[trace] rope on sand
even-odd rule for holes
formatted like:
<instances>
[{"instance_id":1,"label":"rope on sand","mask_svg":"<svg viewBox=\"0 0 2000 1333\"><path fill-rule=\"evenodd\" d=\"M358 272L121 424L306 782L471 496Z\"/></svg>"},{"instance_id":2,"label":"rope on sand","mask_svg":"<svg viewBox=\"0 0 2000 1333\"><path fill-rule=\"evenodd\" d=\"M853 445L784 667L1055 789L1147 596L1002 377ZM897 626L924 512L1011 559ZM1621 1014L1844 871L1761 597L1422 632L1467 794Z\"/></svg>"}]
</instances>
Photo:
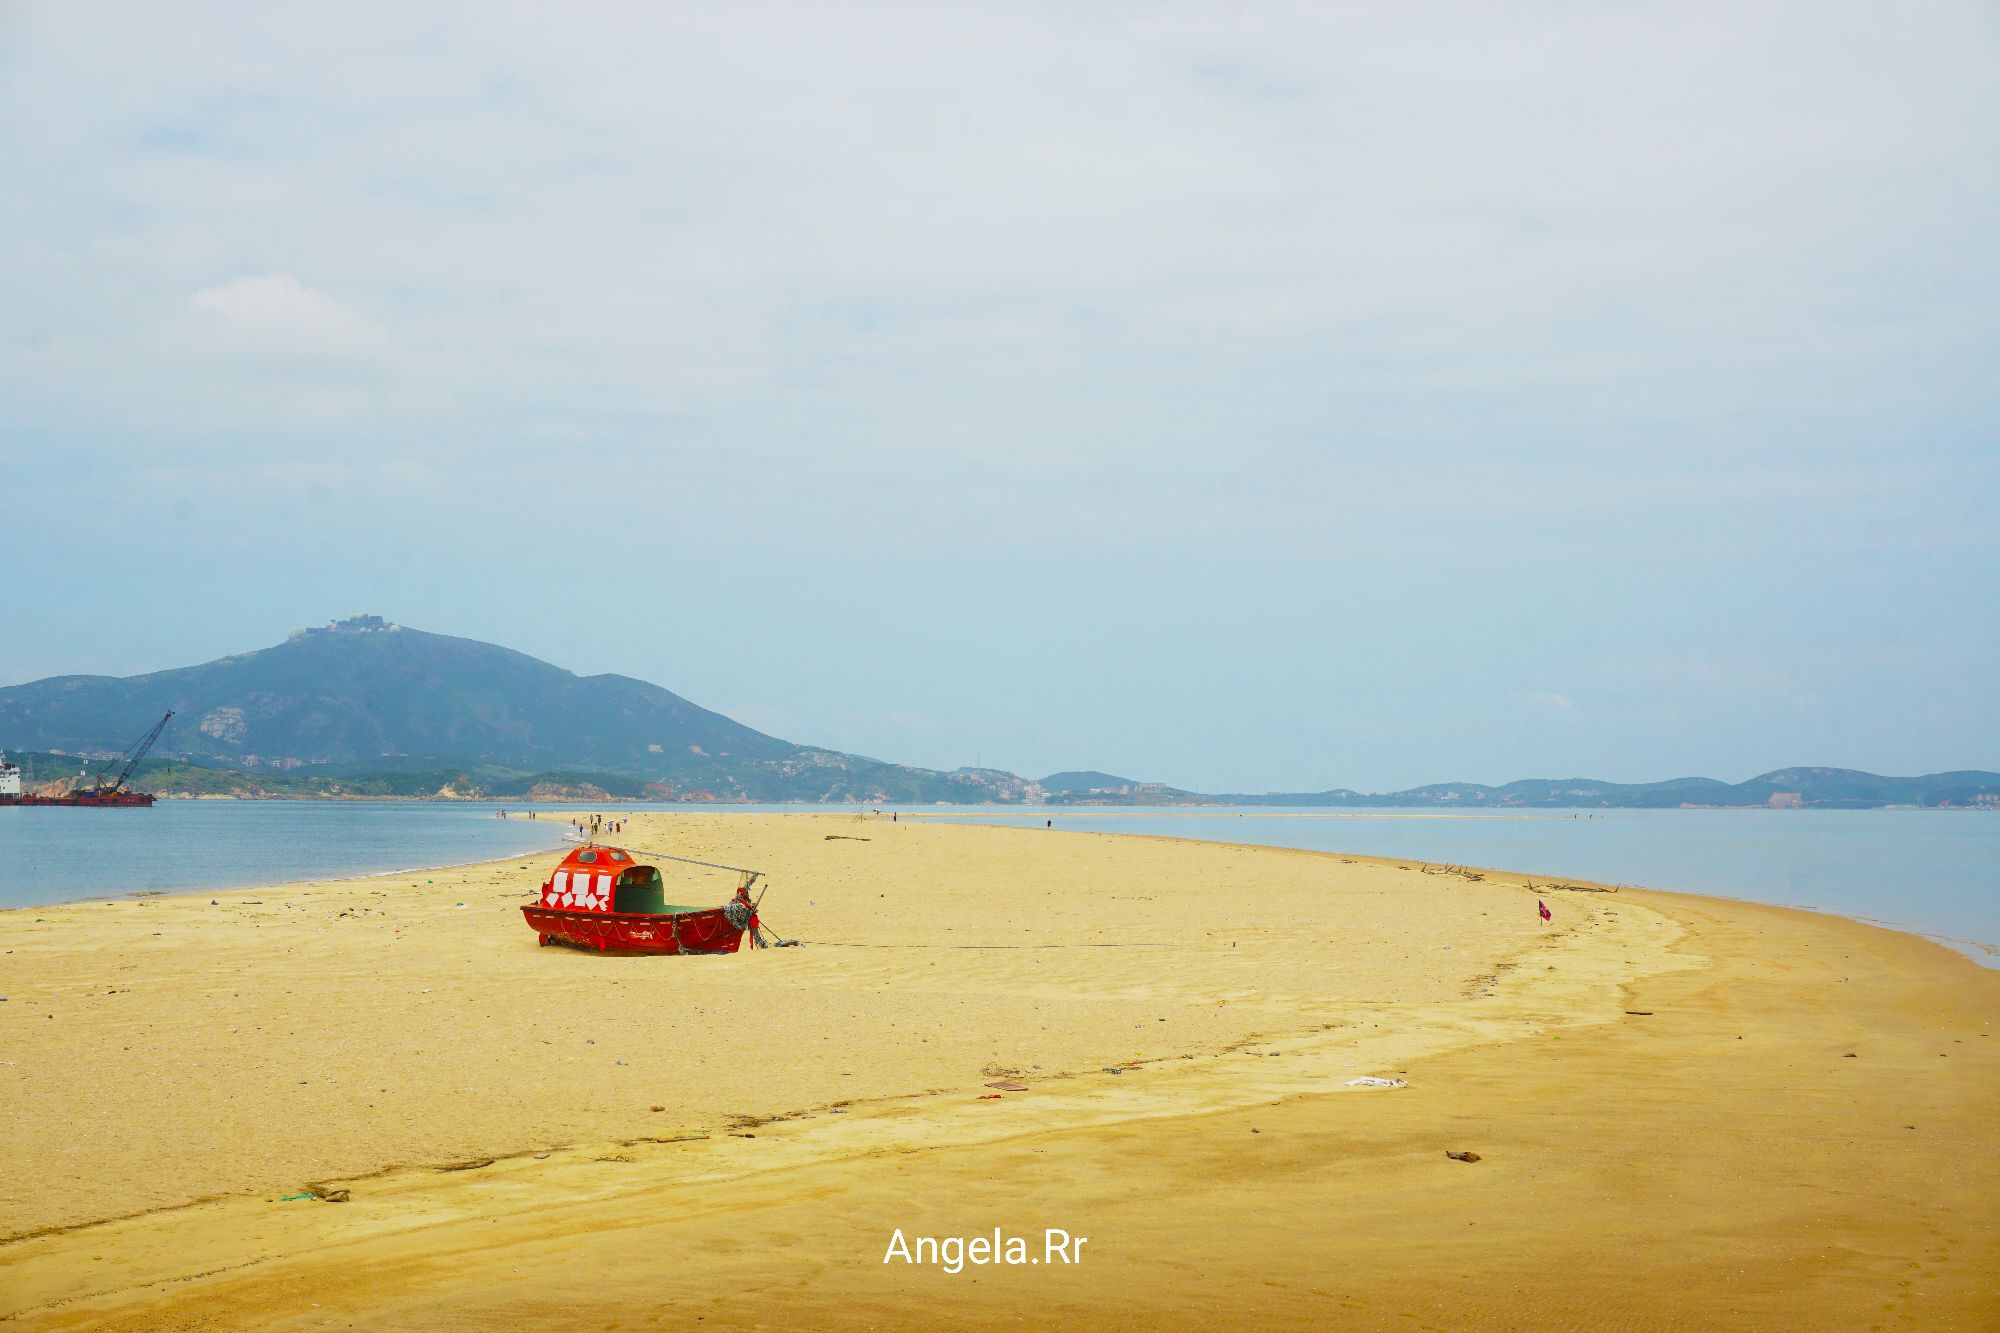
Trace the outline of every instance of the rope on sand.
<instances>
[{"instance_id":1,"label":"rope on sand","mask_svg":"<svg viewBox=\"0 0 2000 1333\"><path fill-rule=\"evenodd\" d=\"M715 863L619 844L619 849L656 859L727 871L751 877L753 884L756 879L763 878L763 873L745 868ZM596 845L594 836L589 838L573 835L565 835L568 841L584 846Z\"/></svg>"},{"instance_id":2,"label":"rope on sand","mask_svg":"<svg viewBox=\"0 0 2000 1333\"><path fill-rule=\"evenodd\" d=\"M1178 946L1168 943L1126 942L1090 942L1027 944L953 944L916 942L898 943L799 940L800 944L810 944L816 947L846 947L896 949L901 948L917 948L959 950L1018 950L1084 948L1118 949L1123 948L1172 948Z\"/></svg>"}]
</instances>

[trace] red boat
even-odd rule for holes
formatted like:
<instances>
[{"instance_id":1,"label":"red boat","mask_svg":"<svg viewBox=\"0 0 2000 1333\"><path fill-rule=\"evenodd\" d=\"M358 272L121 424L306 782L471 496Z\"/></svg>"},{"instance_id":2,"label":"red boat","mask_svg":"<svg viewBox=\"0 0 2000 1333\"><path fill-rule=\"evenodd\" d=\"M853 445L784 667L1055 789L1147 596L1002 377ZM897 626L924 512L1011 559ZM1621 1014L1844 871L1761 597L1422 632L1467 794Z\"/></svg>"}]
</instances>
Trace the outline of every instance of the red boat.
<instances>
[{"instance_id":1,"label":"red boat","mask_svg":"<svg viewBox=\"0 0 2000 1333\"><path fill-rule=\"evenodd\" d=\"M625 849L592 844L580 847L566 856L542 887L539 901L522 907L525 920L537 932L541 945L562 944L603 952L670 954L726 954L738 951L747 933L754 948L763 943L756 903L749 895L759 873L646 852L641 855L736 871L741 877L734 897L720 907L704 908L666 904L663 877L656 866L639 862Z\"/></svg>"}]
</instances>

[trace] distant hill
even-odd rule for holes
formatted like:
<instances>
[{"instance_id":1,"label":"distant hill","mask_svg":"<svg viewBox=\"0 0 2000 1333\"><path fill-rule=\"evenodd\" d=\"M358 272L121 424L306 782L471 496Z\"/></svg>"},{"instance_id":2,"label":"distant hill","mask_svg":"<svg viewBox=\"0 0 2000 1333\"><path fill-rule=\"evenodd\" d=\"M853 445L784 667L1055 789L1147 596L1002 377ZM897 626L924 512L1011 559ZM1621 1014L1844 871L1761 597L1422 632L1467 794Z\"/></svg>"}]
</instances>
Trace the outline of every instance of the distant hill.
<instances>
[{"instance_id":1,"label":"distant hill","mask_svg":"<svg viewBox=\"0 0 2000 1333\"><path fill-rule=\"evenodd\" d=\"M1960 771L1913 777L1887 777L1854 770L1831 768L1792 768L1778 770L1735 784L1697 776L1643 784L1620 784L1585 778L1521 780L1496 787L1469 783L1443 783L1383 794L1364 794L1346 789L1315 793L1230 794L1210 798L1225 804L1346 807L1535 808L1734 808L1751 807L1872 808L1891 805L2000 808L2000 772Z\"/></svg>"},{"instance_id":2,"label":"distant hill","mask_svg":"<svg viewBox=\"0 0 2000 1333\"><path fill-rule=\"evenodd\" d=\"M1215 803L1216 798L1158 783L1141 782L1094 770L1054 773L1035 784L1047 805L1130 805L1159 806Z\"/></svg>"},{"instance_id":3,"label":"distant hill","mask_svg":"<svg viewBox=\"0 0 2000 1333\"><path fill-rule=\"evenodd\" d=\"M1137 781L1094 770L1060 772L1041 779L1039 784L1048 795L1066 795L1087 793L1093 791L1124 791L1137 788L1142 785Z\"/></svg>"},{"instance_id":4,"label":"distant hill","mask_svg":"<svg viewBox=\"0 0 2000 1333\"><path fill-rule=\"evenodd\" d=\"M745 800L976 801L1010 798L980 777L887 764L773 738L646 682L618 675L581 676L507 648L397 626L374 616L359 616L295 635L283 644L195 666L130 677L66 676L0 689L0 745L89 756L117 753L169 708L177 713L156 752L203 766L278 777L305 769L312 777L430 771L472 766L516 776L580 769L645 779L659 796ZM1021 800L1027 785L1013 778L1011 799Z\"/></svg>"},{"instance_id":5,"label":"distant hill","mask_svg":"<svg viewBox=\"0 0 2000 1333\"><path fill-rule=\"evenodd\" d=\"M1063 771L1037 781L982 767L939 772L794 743L762 733L650 683L619 675L582 676L504 647L401 627L374 616L359 616L296 634L279 645L199 665L129 677L65 676L0 689L0 747L24 752L35 781L73 776L83 759L116 756L170 708L177 715L134 781L152 791L187 795L803 801L883 804L1040 802L1061 805L1263 805L1464 809L1744 807L1866 808L1887 805L2000 808L2000 774L1969 770L1902 779L1837 768L1786 768L1733 784L1700 777L1625 785L1584 778L1522 780L1499 787L1448 782L1378 795L1341 788L1318 792L1208 795L1092 770Z\"/></svg>"}]
</instances>

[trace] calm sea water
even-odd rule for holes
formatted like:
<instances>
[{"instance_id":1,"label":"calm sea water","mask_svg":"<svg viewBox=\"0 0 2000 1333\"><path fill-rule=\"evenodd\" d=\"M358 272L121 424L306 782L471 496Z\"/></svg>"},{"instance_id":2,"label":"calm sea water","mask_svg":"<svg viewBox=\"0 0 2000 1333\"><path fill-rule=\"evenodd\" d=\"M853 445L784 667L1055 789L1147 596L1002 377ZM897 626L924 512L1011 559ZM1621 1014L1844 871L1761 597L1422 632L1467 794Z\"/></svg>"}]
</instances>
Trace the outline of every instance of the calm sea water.
<instances>
[{"instance_id":1,"label":"calm sea water","mask_svg":"<svg viewBox=\"0 0 2000 1333\"><path fill-rule=\"evenodd\" d=\"M149 809L0 808L0 908L142 892L259 885L497 858L558 845L563 825L497 820L496 807L419 803L163 801Z\"/></svg>"},{"instance_id":2,"label":"calm sea water","mask_svg":"<svg viewBox=\"0 0 2000 1333\"><path fill-rule=\"evenodd\" d=\"M1050 818L1061 828L1270 845L1486 867L1807 907L1870 920L1942 939L1991 967L2000 962L2000 815L1968 811L1890 810L1844 811L1710 811L1650 810L1543 813L1470 818L1410 818L1436 811L1299 812L1319 817L1258 818L1273 811L1155 813L1108 816L1069 809L1010 814L983 812L971 822L1040 824Z\"/></svg>"},{"instance_id":3,"label":"calm sea water","mask_svg":"<svg viewBox=\"0 0 2000 1333\"><path fill-rule=\"evenodd\" d=\"M516 817L500 820L501 803L248 801L173 800L135 809L0 807L0 908L148 892L263 885L298 880L342 877L501 858L559 846L566 826L555 820L527 820L519 803L507 807ZM688 808L662 804L606 806L607 813ZM731 810L779 810L799 807L743 806Z\"/></svg>"},{"instance_id":4,"label":"calm sea water","mask_svg":"<svg viewBox=\"0 0 2000 1333\"><path fill-rule=\"evenodd\" d=\"M1062 828L1261 844L1472 865L1809 907L1872 920L1944 939L1991 966L2000 960L2000 815L1938 811L1620 811L1412 819L1387 810L1325 817L1326 811L1082 812L1073 809L965 812L961 822L1039 824L1051 818ZM155 891L248 886L494 859L557 846L564 826L551 820L497 819L498 804L438 803L168 801L146 810L0 808L0 908ZM729 810L799 810L813 807L752 805ZM689 807L617 806L616 811ZM1262 818L1275 812L1316 817Z\"/></svg>"}]
</instances>

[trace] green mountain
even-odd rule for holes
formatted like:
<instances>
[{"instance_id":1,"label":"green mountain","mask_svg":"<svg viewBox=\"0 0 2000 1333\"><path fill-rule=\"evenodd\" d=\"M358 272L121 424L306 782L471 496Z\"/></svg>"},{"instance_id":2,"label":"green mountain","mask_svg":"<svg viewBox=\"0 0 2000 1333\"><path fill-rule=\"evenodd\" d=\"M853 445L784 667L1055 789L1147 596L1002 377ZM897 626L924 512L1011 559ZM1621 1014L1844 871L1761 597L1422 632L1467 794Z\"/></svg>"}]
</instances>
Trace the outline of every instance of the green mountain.
<instances>
[{"instance_id":1,"label":"green mountain","mask_svg":"<svg viewBox=\"0 0 2000 1333\"><path fill-rule=\"evenodd\" d=\"M637 779L632 795L694 799L895 802L1019 800L1026 784L995 784L981 772L938 773L795 744L763 734L649 683L618 675L579 676L511 649L397 626L370 615L299 633L280 645L195 666L130 677L66 676L0 689L0 745L85 756L117 753L167 709L176 713L155 753L199 767L257 776L233 784L273 790L304 784L421 787L421 783L388 781L387 774L461 776L464 785L496 796L547 785L603 787L591 774ZM230 786L189 772L184 777L195 786Z\"/></svg>"}]
</instances>

